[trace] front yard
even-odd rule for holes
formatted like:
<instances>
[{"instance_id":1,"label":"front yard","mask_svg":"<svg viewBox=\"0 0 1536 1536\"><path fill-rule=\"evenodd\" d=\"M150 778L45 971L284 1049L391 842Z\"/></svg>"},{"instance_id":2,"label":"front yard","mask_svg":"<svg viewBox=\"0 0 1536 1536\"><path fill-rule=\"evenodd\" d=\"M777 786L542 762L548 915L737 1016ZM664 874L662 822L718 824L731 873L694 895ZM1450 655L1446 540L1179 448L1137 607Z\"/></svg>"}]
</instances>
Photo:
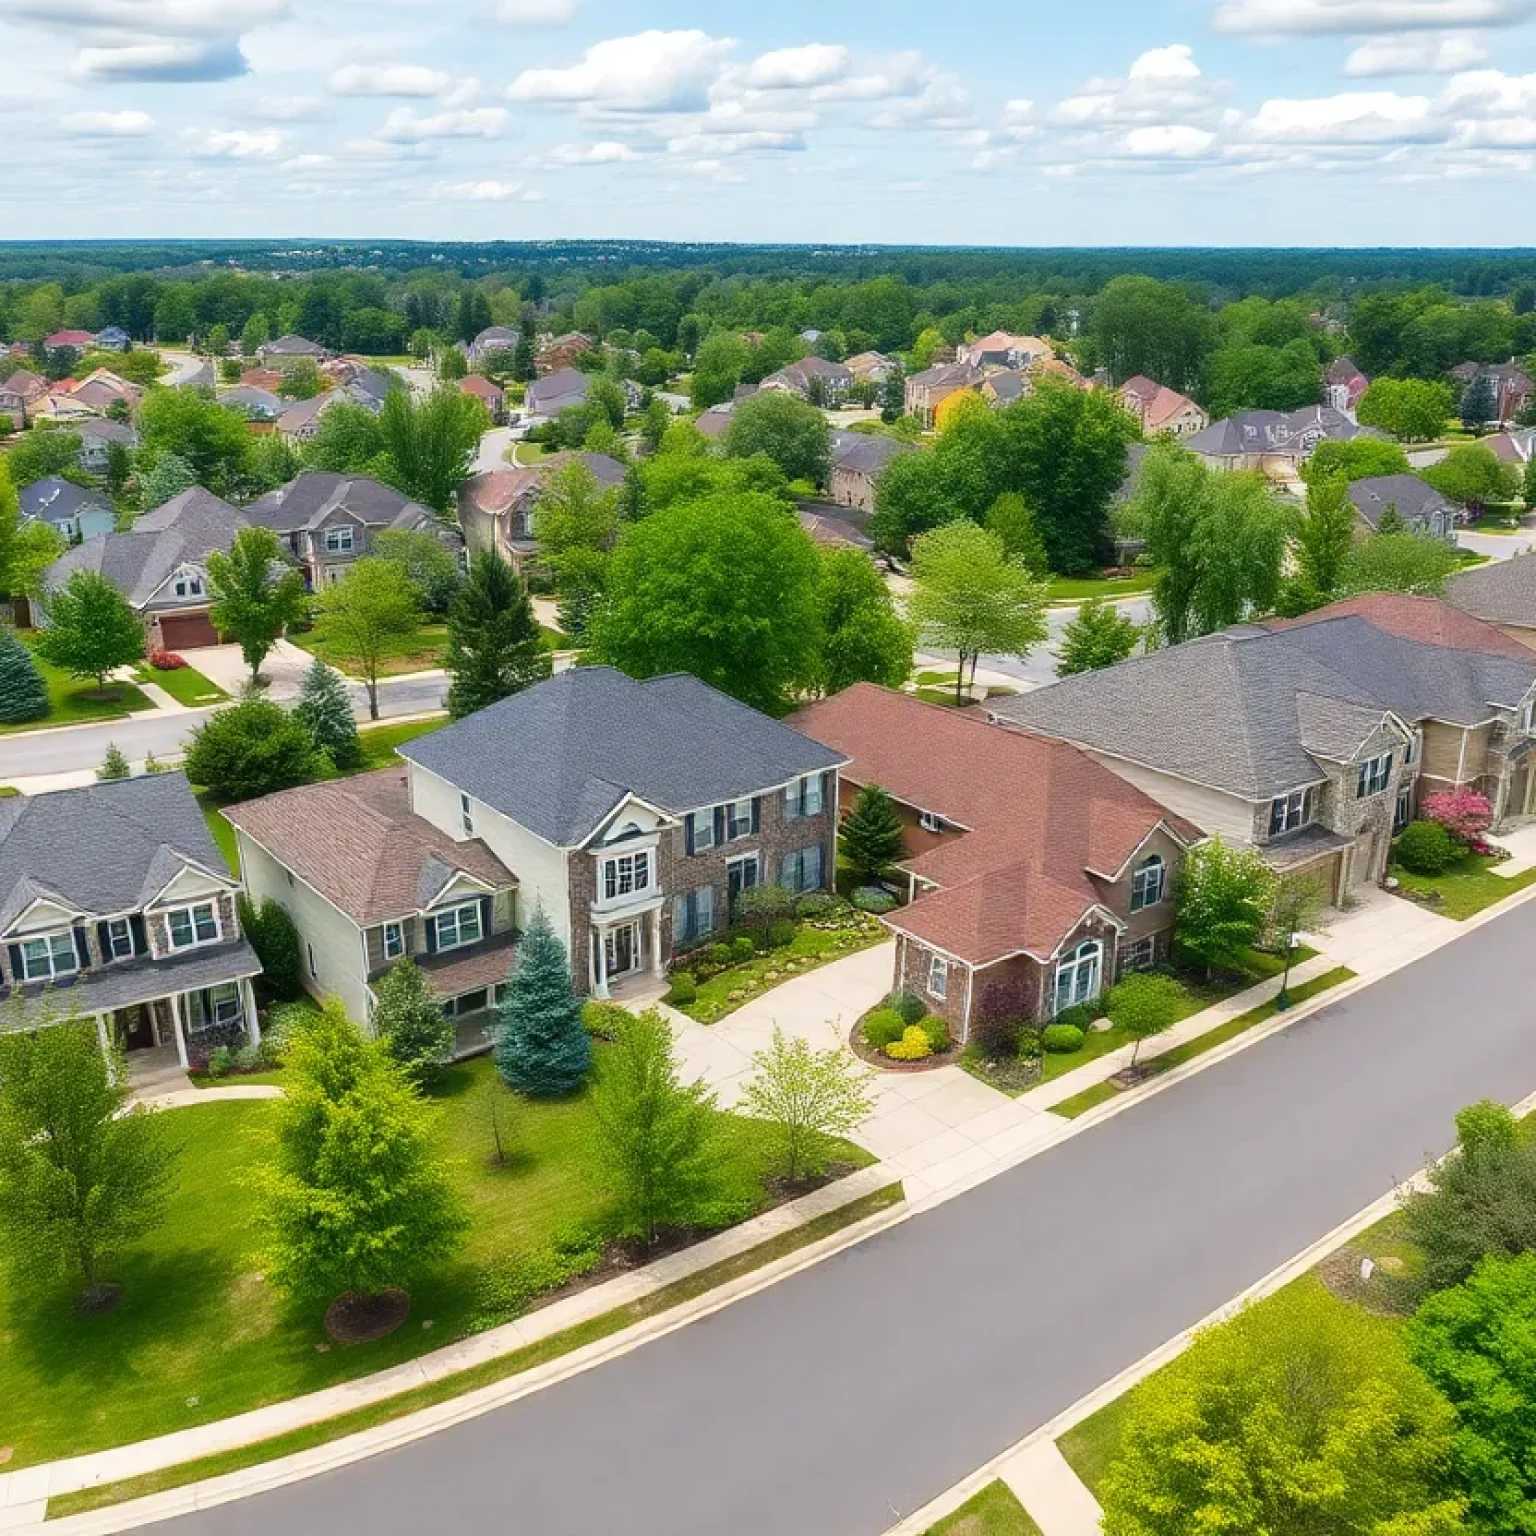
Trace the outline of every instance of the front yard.
<instances>
[{"instance_id":1,"label":"front yard","mask_svg":"<svg viewBox=\"0 0 1536 1536\"><path fill-rule=\"evenodd\" d=\"M1499 861L1487 856L1467 854L1450 870L1435 876L1414 874L1397 865L1392 866L1389 874L1398 880L1400 890L1432 911L1456 921L1462 921L1536 882L1536 866L1516 875L1504 876L1497 873Z\"/></svg>"},{"instance_id":2,"label":"front yard","mask_svg":"<svg viewBox=\"0 0 1536 1536\"><path fill-rule=\"evenodd\" d=\"M48 689L49 712L39 720L15 724L0 724L0 735L45 729L68 725L124 719L135 713L153 709L153 702L133 683L110 682L104 692L98 692L94 681L81 682L38 657L34 651L34 660ZM24 631L18 635L30 647L31 635Z\"/></svg>"},{"instance_id":3,"label":"front yard","mask_svg":"<svg viewBox=\"0 0 1536 1536\"><path fill-rule=\"evenodd\" d=\"M168 693L178 702L190 708L202 708L228 699L228 694L191 665L168 670L159 670L147 665L141 665L135 672L137 682L157 685Z\"/></svg>"},{"instance_id":4,"label":"front yard","mask_svg":"<svg viewBox=\"0 0 1536 1536\"><path fill-rule=\"evenodd\" d=\"M1103 576L1087 578L1050 577L1048 581L1048 600L1054 604L1076 604L1095 598L1115 598L1132 596L1149 592L1156 582L1156 572L1149 568L1138 569L1128 576Z\"/></svg>"},{"instance_id":5,"label":"front yard","mask_svg":"<svg viewBox=\"0 0 1536 1536\"><path fill-rule=\"evenodd\" d=\"M421 623L411 634L388 642L382 653L379 671L379 677L396 676L441 668L447 644L447 625L440 622ZM319 628L305 632L293 634L289 637L295 645L349 675L348 666L323 640Z\"/></svg>"},{"instance_id":6,"label":"front yard","mask_svg":"<svg viewBox=\"0 0 1536 1536\"><path fill-rule=\"evenodd\" d=\"M1005 1483L999 1480L987 1485L952 1514L931 1527L924 1536L1041 1536L1039 1527Z\"/></svg>"},{"instance_id":7,"label":"front yard","mask_svg":"<svg viewBox=\"0 0 1536 1536\"><path fill-rule=\"evenodd\" d=\"M247 1175L265 1153L276 1109L272 1102L223 1101L170 1111L183 1148L168 1220L113 1266L125 1297L115 1312L85 1320L74 1315L67 1287L8 1287L0 1298L0 1398L8 1407L0 1440L12 1455L6 1470L149 1438L359 1377L429 1351L512 1316L491 1284L520 1258L548 1251L562 1229L601 1218L605 1202L592 1173L593 1118L587 1096L556 1102L524 1101L502 1090L490 1061L482 1059L452 1068L433 1097L443 1110L438 1132L472 1216L468 1244L438 1275L416 1287L410 1319L394 1335L368 1345L331 1345L315 1312L297 1313L263 1281L253 1228L257 1197ZM760 1125L733 1114L721 1114L722 1203L742 1218L772 1201L764 1180L768 1154ZM510 1160L494 1165L491 1106L494 1099ZM869 1156L849 1145L842 1155L847 1164L868 1165Z\"/></svg>"}]
</instances>

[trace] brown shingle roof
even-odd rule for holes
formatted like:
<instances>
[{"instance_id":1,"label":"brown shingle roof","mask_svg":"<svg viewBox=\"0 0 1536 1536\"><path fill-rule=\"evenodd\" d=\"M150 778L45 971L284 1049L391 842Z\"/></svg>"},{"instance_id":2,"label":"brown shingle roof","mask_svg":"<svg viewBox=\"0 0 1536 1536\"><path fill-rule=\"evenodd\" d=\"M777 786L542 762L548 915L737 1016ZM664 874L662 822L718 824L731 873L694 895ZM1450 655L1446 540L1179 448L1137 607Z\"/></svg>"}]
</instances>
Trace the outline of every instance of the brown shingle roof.
<instances>
[{"instance_id":1,"label":"brown shingle roof","mask_svg":"<svg viewBox=\"0 0 1536 1536\"><path fill-rule=\"evenodd\" d=\"M517 884L515 878L479 839L458 843L411 811L404 767L394 766L355 777L294 788L226 809L226 818L361 927L412 914L426 906L456 872L466 873L499 888Z\"/></svg>"},{"instance_id":2,"label":"brown shingle roof","mask_svg":"<svg viewBox=\"0 0 1536 1536\"><path fill-rule=\"evenodd\" d=\"M938 887L887 919L890 926L979 967L1021 951L1047 957L1102 897L1088 871L1112 878L1159 823L1187 842L1204 834L1074 747L1046 738L990 726L984 721L869 684L860 684L791 716L791 725L852 758L843 776L856 784L878 783L903 803L961 827L901 866Z\"/></svg>"},{"instance_id":3,"label":"brown shingle roof","mask_svg":"<svg viewBox=\"0 0 1536 1536\"><path fill-rule=\"evenodd\" d=\"M1528 661L1532 658L1530 648L1439 597L1378 591L1346 598L1295 619L1267 622L1267 629L1287 629L1346 616L1357 616L1392 635L1430 645L1476 651Z\"/></svg>"}]
</instances>

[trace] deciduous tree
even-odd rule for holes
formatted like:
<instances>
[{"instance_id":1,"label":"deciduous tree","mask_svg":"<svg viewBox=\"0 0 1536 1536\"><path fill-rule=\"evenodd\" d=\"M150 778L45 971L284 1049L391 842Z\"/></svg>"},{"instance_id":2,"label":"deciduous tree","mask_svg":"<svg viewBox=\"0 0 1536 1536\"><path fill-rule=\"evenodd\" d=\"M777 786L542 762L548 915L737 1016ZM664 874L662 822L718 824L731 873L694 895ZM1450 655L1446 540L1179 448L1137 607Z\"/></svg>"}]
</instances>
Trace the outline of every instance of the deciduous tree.
<instances>
[{"instance_id":1,"label":"deciduous tree","mask_svg":"<svg viewBox=\"0 0 1536 1536\"><path fill-rule=\"evenodd\" d=\"M1220 970L1242 971L1250 950L1266 932L1274 902L1276 878L1257 850L1228 845L1215 838L1188 851L1179 873L1175 942L1179 951L1202 964L1208 975Z\"/></svg>"},{"instance_id":2,"label":"deciduous tree","mask_svg":"<svg viewBox=\"0 0 1536 1536\"><path fill-rule=\"evenodd\" d=\"M1105 598L1094 598L1080 605L1063 632L1056 674L1062 676L1109 667L1129 657L1134 651L1142 636L1142 627Z\"/></svg>"},{"instance_id":3,"label":"deciduous tree","mask_svg":"<svg viewBox=\"0 0 1536 1536\"><path fill-rule=\"evenodd\" d=\"M1128 976L1112 989L1107 1004L1108 1014L1113 1024L1133 1041L1133 1052L1128 1071L1135 1077L1140 1046L1147 1040L1165 1032L1188 1012L1188 995L1178 982L1171 977L1147 973L1138 973Z\"/></svg>"},{"instance_id":4,"label":"deciduous tree","mask_svg":"<svg viewBox=\"0 0 1536 1536\"><path fill-rule=\"evenodd\" d=\"M35 641L37 653L46 661L80 680L93 679L99 690L105 690L107 674L144 659L145 637L142 624L119 589L98 572L80 568L60 587L49 592L44 608L47 622Z\"/></svg>"},{"instance_id":5,"label":"deciduous tree","mask_svg":"<svg viewBox=\"0 0 1536 1536\"><path fill-rule=\"evenodd\" d=\"M822 488L829 483L832 437L823 411L783 390L767 390L738 405L732 413L724 441L725 452L731 457L744 458L762 454L777 464L788 480L802 480Z\"/></svg>"},{"instance_id":6,"label":"deciduous tree","mask_svg":"<svg viewBox=\"0 0 1536 1536\"><path fill-rule=\"evenodd\" d=\"M1404 442L1427 441L1442 435L1455 404L1455 396L1448 386L1419 378L1375 378L1362 396L1356 413L1362 425L1377 426Z\"/></svg>"},{"instance_id":7,"label":"deciduous tree","mask_svg":"<svg viewBox=\"0 0 1536 1536\"><path fill-rule=\"evenodd\" d=\"M238 530L228 553L214 549L206 558L210 601L209 619L217 630L239 644L254 687L260 683L260 667L280 637L290 628L303 623L309 608L303 578L284 558L275 533L262 526L250 526Z\"/></svg>"},{"instance_id":8,"label":"deciduous tree","mask_svg":"<svg viewBox=\"0 0 1536 1536\"><path fill-rule=\"evenodd\" d=\"M289 712L270 700L253 697L211 715L194 730L184 763L188 777L226 803L254 798L313 781L324 774L328 765L304 725Z\"/></svg>"},{"instance_id":9,"label":"deciduous tree","mask_svg":"<svg viewBox=\"0 0 1536 1536\"><path fill-rule=\"evenodd\" d=\"M1434 594L1440 591L1445 581L1458 567L1455 548L1444 541L1412 533L1382 534L1378 533L1353 545L1343 564L1339 590L1345 594L1378 591L1393 591Z\"/></svg>"},{"instance_id":10,"label":"deciduous tree","mask_svg":"<svg viewBox=\"0 0 1536 1536\"><path fill-rule=\"evenodd\" d=\"M490 423L482 403L452 387L440 387L419 401L401 386L389 390L377 420L380 441L389 463L389 483L417 501L447 517L453 515L457 490L471 472L481 437Z\"/></svg>"},{"instance_id":11,"label":"deciduous tree","mask_svg":"<svg viewBox=\"0 0 1536 1536\"><path fill-rule=\"evenodd\" d=\"M139 409L140 451L151 464L163 454L174 454L188 462L198 484L224 497L240 493L246 483L253 441L242 416L191 389L154 389L147 393Z\"/></svg>"},{"instance_id":12,"label":"deciduous tree","mask_svg":"<svg viewBox=\"0 0 1536 1536\"><path fill-rule=\"evenodd\" d=\"M1422 478L1444 497L1465 507L1474 515L1480 515L1487 503L1513 500L1519 488L1518 474L1513 468L1502 463L1485 444L1462 444L1450 450L1446 458L1422 471Z\"/></svg>"},{"instance_id":13,"label":"deciduous tree","mask_svg":"<svg viewBox=\"0 0 1536 1536\"><path fill-rule=\"evenodd\" d=\"M855 549L832 549L821 552L817 596L823 645L820 685L823 693L835 693L861 680L892 688L900 687L912 670L913 638L910 626L898 615L885 582L865 553Z\"/></svg>"},{"instance_id":14,"label":"deciduous tree","mask_svg":"<svg viewBox=\"0 0 1536 1536\"><path fill-rule=\"evenodd\" d=\"M422 622L414 588L399 565L369 556L356 562L341 581L325 588L317 603L317 631L327 654L352 669L365 685L371 719L378 719L378 679L392 643L408 640Z\"/></svg>"},{"instance_id":15,"label":"deciduous tree","mask_svg":"<svg viewBox=\"0 0 1536 1536\"><path fill-rule=\"evenodd\" d=\"M398 959L374 985L376 1001L372 1022L375 1033L383 1040L390 1055L407 1078L420 1087L438 1079L452 1056L455 1043L455 1029L433 992L425 974L408 954Z\"/></svg>"},{"instance_id":16,"label":"deciduous tree","mask_svg":"<svg viewBox=\"0 0 1536 1536\"><path fill-rule=\"evenodd\" d=\"M836 1150L835 1139L850 1134L874 1108L868 1073L859 1069L842 1048L815 1051L802 1036L787 1036L776 1025L770 1047L753 1054L754 1075L744 1084L742 1102L745 1112L769 1125L780 1172L789 1185L824 1172Z\"/></svg>"}]
</instances>

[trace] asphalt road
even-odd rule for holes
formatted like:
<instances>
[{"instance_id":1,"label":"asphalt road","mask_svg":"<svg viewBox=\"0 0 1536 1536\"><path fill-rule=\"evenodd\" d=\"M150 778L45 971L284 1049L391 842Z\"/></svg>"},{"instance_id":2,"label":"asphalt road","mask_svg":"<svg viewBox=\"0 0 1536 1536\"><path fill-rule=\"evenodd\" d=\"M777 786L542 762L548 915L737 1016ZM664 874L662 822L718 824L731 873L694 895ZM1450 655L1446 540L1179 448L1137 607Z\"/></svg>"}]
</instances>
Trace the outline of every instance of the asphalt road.
<instances>
[{"instance_id":1,"label":"asphalt road","mask_svg":"<svg viewBox=\"0 0 1536 1536\"><path fill-rule=\"evenodd\" d=\"M665 1536L873 1536L1336 1226L1450 1144L1454 1110L1484 1095L1513 1102L1536 1087L1536 1019L1527 970L1536 906L1525 906L1331 1008L952 1201L704 1320L550 1389L382 1457L155 1528L174 1536L268 1536L275 1531L367 1536L503 1530L569 1536L629 1531Z\"/></svg>"}]
</instances>

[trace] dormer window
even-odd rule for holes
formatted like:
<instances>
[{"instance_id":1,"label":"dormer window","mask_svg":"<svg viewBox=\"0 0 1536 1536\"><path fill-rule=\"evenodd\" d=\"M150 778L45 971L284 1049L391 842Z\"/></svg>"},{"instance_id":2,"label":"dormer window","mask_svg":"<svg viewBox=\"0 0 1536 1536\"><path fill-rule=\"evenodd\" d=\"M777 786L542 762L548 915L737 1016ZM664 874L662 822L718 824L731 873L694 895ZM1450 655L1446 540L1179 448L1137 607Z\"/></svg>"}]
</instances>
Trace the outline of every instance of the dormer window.
<instances>
[{"instance_id":1,"label":"dormer window","mask_svg":"<svg viewBox=\"0 0 1536 1536\"><path fill-rule=\"evenodd\" d=\"M943 828L943 819L935 813L925 810L920 813L919 820L920 828L926 832L933 833L940 833Z\"/></svg>"},{"instance_id":2,"label":"dormer window","mask_svg":"<svg viewBox=\"0 0 1536 1536\"><path fill-rule=\"evenodd\" d=\"M1161 856L1153 854L1143 862L1132 875L1130 909L1133 913L1162 903L1166 888L1166 865Z\"/></svg>"},{"instance_id":3,"label":"dormer window","mask_svg":"<svg viewBox=\"0 0 1536 1536\"><path fill-rule=\"evenodd\" d=\"M73 931L65 931L23 941L14 947L19 953L19 967L21 980L28 982L50 981L58 977L73 974L80 967Z\"/></svg>"},{"instance_id":4,"label":"dormer window","mask_svg":"<svg viewBox=\"0 0 1536 1536\"><path fill-rule=\"evenodd\" d=\"M1308 824L1314 819L1316 794L1315 786L1278 797L1272 801L1269 825L1269 836L1275 837L1297 829Z\"/></svg>"},{"instance_id":5,"label":"dormer window","mask_svg":"<svg viewBox=\"0 0 1536 1536\"><path fill-rule=\"evenodd\" d=\"M167 930L171 949L180 950L217 942L222 935L215 904L208 902L172 910L167 913Z\"/></svg>"},{"instance_id":6,"label":"dormer window","mask_svg":"<svg viewBox=\"0 0 1536 1536\"><path fill-rule=\"evenodd\" d=\"M350 524L326 529L324 533L324 547L327 554L353 553L354 549L354 529Z\"/></svg>"},{"instance_id":7,"label":"dormer window","mask_svg":"<svg viewBox=\"0 0 1536 1536\"><path fill-rule=\"evenodd\" d=\"M205 586L202 573L188 566L178 571L173 579L172 587L173 595L179 599L199 598L205 595Z\"/></svg>"}]
</instances>

